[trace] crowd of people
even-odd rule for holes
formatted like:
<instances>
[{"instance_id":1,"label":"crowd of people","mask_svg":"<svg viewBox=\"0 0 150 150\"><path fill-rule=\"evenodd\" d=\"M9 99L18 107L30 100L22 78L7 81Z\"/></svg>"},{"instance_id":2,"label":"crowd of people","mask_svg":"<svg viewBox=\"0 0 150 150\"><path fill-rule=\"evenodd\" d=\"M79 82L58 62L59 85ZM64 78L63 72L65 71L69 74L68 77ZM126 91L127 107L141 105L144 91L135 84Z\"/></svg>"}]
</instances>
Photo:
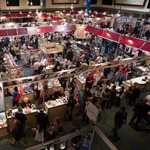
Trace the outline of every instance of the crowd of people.
<instances>
[{"instance_id":1,"label":"crowd of people","mask_svg":"<svg viewBox=\"0 0 150 150\"><path fill-rule=\"evenodd\" d=\"M129 90L125 90L121 83L128 80L142 75L134 68L137 66L147 66L149 62L147 61L141 61L130 64L126 64L122 66L117 66L110 68L103 68L103 74L98 81L94 87L93 85L94 81L93 72L89 72L86 77L85 90L81 91L83 103L80 108L82 112L82 121L89 125L90 120L86 112L86 104L90 102L99 110L98 122L100 123L102 120L102 115L105 110L114 107L121 107L119 111L115 113L114 120L114 126L113 128L114 140L117 141L118 137L117 131L128 121L127 113L124 102L121 98L125 98L130 108L135 107L133 110L134 114L130 122L130 123L136 131L142 119L146 119L145 129L148 129L150 122L150 110L149 97L141 98L142 91L138 88L138 83L134 83ZM52 34L48 33L43 36L47 38L47 42L58 42L64 47L63 56L55 55L51 55L47 56L43 53L41 59L40 57L40 62L33 57L32 61L29 62L32 71L31 75L44 74L43 68L48 65L54 65L53 71L55 72L80 67L107 62L111 62L115 60L120 60L126 58L125 54L123 49L118 49L120 55L116 54L117 47L117 43L104 39L89 33L86 34L86 39L81 41L76 44L80 49L86 50L86 53L80 53L76 54L72 47L72 44L75 40L73 32L69 32L65 33L56 33ZM24 36L11 39L9 38L2 38L0 44L0 66L1 75L5 73L7 68L6 67L3 59L6 53L11 53L13 57L16 57L15 49L19 46L19 49L38 49L42 36L38 35L34 35L30 36ZM45 101L52 100L65 96L64 91L68 91L69 95L67 106L67 110L68 120L72 121L73 119L72 113L77 102L78 104L76 88L77 90L79 88L77 84L77 77L75 74L70 81L69 77L59 78L59 81L62 87L59 91L54 85L52 94L48 95L48 87L46 82L44 88L45 96ZM59 135L63 135L63 128L59 117L54 118L56 119L50 125L47 116L41 109L40 112L36 115L37 119L37 127L32 129L34 133L34 139L38 144L52 139ZM31 101L27 97L25 97L20 107L19 104L15 99L18 95L18 90L16 86L12 94L12 100L13 106L18 106L18 112L15 114L16 120L13 127L11 132L14 138L14 139L11 143L11 145L15 146L18 140L20 144L24 149L24 144L21 138L26 135L24 132L26 116L22 112L22 108L31 106ZM139 33L141 33L139 25L132 30L127 24L122 31L117 31L124 34L132 32L137 37L139 37ZM72 139L71 142L75 149L79 148L79 140L78 138ZM34 87L38 100L41 96L41 93ZM60 57L66 60L61 63L58 58ZM80 127L76 127L73 131L78 131ZM85 137L89 138L89 134L84 136ZM147 37L149 39L149 33ZM41 104L43 101L38 103ZM80 140L83 141L82 137ZM136 122L134 124L135 118Z\"/></svg>"}]
</instances>

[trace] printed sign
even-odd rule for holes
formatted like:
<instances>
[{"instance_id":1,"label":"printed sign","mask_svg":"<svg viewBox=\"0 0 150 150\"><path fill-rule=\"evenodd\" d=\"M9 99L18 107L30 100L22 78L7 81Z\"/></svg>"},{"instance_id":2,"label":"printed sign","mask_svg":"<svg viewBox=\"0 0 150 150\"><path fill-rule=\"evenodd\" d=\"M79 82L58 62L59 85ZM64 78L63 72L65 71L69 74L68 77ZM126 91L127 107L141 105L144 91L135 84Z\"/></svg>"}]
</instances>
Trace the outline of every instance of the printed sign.
<instances>
[{"instance_id":1,"label":"printed sign","mask_svg":"<svg viewBox=\"0 0 150 150\"><path fill-rule=\"evenodd\" d=\"M94 106L91 102L87 102L86 104L86 108L85 108L87 116L88 116L91 121L95 124L97 123L98 116L98 112L99 112L95 105Z\"/></svg>"},{"instance_id":2,"label":"printed sign","mask_svg":"<svg viewBox=\"0 0 150 150\"><path fill-rule=\"evenodd\" d=\"M2 82L0 82L0 111L4 111L5 109L4 101L3 88Z\"/></svg>"}]
</instances>

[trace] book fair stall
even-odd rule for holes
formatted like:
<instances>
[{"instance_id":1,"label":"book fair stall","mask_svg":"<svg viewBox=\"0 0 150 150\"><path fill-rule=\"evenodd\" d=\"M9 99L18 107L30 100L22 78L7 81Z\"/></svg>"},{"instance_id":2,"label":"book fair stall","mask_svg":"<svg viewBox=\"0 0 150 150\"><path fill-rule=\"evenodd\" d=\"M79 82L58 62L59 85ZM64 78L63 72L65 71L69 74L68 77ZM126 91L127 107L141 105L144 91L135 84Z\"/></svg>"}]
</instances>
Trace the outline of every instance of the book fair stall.
<instances>
[{"instance_id":1,"label":"book fair stall","mask_svg":"<svg viewBox=\"0 0 150 150\"><path fill-rule=\"evenodd\" d=\"M95 73L100 75L102 73L102 69L105 68L111 67L117 65L122 65L128 63L132 63L136 61L140 61L149 59L150 55L146 55L148 56L144 56L131 58L121 60L117 60L112 62L108 62L100 64L96 64L91 66L86 66L73 69L50 73L50 74L32 76L14 79L3 81L0 82L0 127L1 133L0 131L0 136L3 136L9 134L12 124L15 119L14 115L17 110L12 107L10 93L12 93L13 92L15 87L18 87L19 95L20 95L19 99L19 103L25 102L26 99L31 101L23 108L24 115L25 114L28 119L25 125L25 129L30 128L35 126L36 124L36 120L35 116L37 112L38 112L40 108L44 108L46 113L48 114L49 121L53 120L56 116L60 116L60 118L62 118L66 116L66 103L68 99L68 91L65 91L64 97L57 98L52 100L53 99L45 99L45 94L48 94L43 89L43 88L47 83L48 85L48 93L52 93L51 92L50 88L56 89L58 87L62 88L60 83L58 82L58 78L66 77L70 77L74 75L76 75L80 76L81 73L86 73L90 72ZM128 85L129 86L138 80L138 84L143 86L145 84L150 81L148 80L149 72L148 74L139 78L132 79L130 83L124 82L125 89ZM38 91L40 95L42 100L37 102L34 101L29 95L27 95L32 93L33 97L38 93ZM78 103L75 107L73 114L74 113L78 113L79 111L79 107ZM98 77L95 77L95 82L97 81L96 78Z\"/></svg>"}]
</instances>

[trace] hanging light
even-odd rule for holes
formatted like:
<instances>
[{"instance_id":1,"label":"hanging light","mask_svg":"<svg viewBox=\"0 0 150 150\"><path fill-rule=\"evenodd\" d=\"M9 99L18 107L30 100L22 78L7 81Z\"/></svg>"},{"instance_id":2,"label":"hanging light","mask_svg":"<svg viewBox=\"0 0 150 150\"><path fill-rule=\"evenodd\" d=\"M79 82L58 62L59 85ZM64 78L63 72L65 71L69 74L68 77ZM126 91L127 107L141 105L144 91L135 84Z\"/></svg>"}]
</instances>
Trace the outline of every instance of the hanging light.
<instances>
[{"instance_id":1,"label":"hanging light","mask_svg":"<svg viewBox=\"0 0 150 150\"><path fill-rule=\"evenodd\" d=\"M59 147L61 148L59 149L65 149L66 145L65 142L62 142Z\"/></svg>"},{"instance_id":2,"label":"hanging light","mask_svg":"<svg viewBox=\"0 0 150 150\"><path fill-rule=\"evenodd\" d=\"M41 2L41 6L43 6L43 2Z\"/></svg>"},{"instance_id":3,"label":"hanging light","mask_svg":"<svg viewBox=\"0 0 150 150\"><path fill-rule=\"evenodd\" d=\"M9 3L9 1L7 1L7 6Z\"/></svg>"},{"instance_id":4,"label":"hanging light","mask_svg":"<svg viewBox=\"0 0 150 150\"><path fill-rule=\"evenodd\" d=\"M31 5L33 5L32 0L30 4Z\"/></svg>"},{"instance_id":5,"label":"hanging light","mask_svg":"<svg viewBox=\"0 0 150 150\"><path fill-rule=\"evenodd\" d=\"M86 8L85 12L85 16L87 16L88 15L87 10Z\"/></svg>"},{"instance_id":6,"label":"hanging light","mask_svg":"<svg viewBox=\"0 0 150 150\"><path fill-rule=\"evenodd\" d=\"M50 146L50 150L54 150L54 146Z\"/></svg>"}]
</instances>

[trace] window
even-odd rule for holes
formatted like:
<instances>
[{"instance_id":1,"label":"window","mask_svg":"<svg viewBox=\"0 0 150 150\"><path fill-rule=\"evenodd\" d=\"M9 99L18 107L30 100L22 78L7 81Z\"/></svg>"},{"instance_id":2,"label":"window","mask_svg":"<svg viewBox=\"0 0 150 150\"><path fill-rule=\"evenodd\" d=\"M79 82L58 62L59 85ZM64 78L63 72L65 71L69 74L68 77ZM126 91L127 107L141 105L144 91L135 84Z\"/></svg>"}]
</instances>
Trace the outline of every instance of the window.
<instances>
[{"instance_id":1,"label":"window","mask_svg":"<svg viewBox=\"0 0 150 150\"><path fill-rule=\"evenodd\" d=\"M28 0L28 6L39 6L40 4L40 0Z\"/></svg>"},{"instance_id":2,"label":"window","mask_svg":"<svg viewBox=\"0 0 150 150\"><path fill-rule=\"evenodd\" d=\"M9 6L19 6L19 0L6 0L6 5Z\"/></svg>"},{"instance_id":3,"label":"window","mask_svg":"<svg viewBox=\"0 0 150 150\"><path fill-rule=\"evenodd\" d=\"M112 5L113 1L114 0L102 0L102 4L105 5Z\"/></svg>"},{"instance_id":4,"label":"window","mask_svg":"<svg viewBox=\"0 0 150 150\"><path fill-rule=\"evenodd\" d=\"M91 0L91 4L97 4L97 0Z\"/></svg>"},{"instance_id":5,"label":"window","mask_svg":"<svg viewBox=\"0 0 150 150\"><path fill-rule=\"evenodd\" d=\"M147 7L148 8L150 8L150 0L149 1Z\"/></svg>"}]
</instances>

